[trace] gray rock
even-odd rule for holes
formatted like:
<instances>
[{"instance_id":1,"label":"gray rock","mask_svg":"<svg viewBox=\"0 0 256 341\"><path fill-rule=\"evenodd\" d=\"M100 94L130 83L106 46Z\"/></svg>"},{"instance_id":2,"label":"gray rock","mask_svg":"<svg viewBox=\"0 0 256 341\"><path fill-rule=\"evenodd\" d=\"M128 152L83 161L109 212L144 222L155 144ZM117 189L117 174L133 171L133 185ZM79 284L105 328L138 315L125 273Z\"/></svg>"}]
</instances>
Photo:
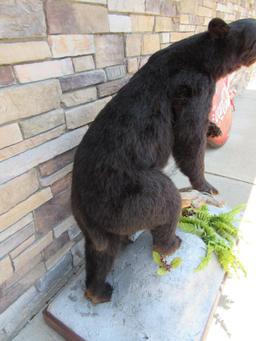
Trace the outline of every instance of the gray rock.
<instances>
[{"instance_id":1,"label":"gray rock","mask_svg":"<svg viewBox=\"0 0 256 341\"><path fill-rule=\"evenodd\" d=\"M63 92L67 91L74 90L81 88L86 87L90 85L101 83L106 81L106 76L103 70L97 70L93 71L90 71L77 74L60 79L60 81L61 87Z\"/></svg>"}]
</instances>

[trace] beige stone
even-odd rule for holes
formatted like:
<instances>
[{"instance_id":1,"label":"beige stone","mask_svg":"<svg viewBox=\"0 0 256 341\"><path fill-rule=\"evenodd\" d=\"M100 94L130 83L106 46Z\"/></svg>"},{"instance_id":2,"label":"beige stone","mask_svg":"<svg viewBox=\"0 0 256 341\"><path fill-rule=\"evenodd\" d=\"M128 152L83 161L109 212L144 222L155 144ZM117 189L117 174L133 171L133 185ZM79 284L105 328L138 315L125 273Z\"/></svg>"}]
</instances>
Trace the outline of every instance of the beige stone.
<instances>
[{"instance_id":1,"label":"beige stone","mask_svg":"<svg viewBox=\"0 0 256 341\"><path fill-rule=\"evenodd\" d=\"M4 231L7 227L13 224L33 210L52 198L52 194L50 189L46 188L30 196L29 198L22 202L17 205L6 213L0 216L0 232Z\"/></svg>"},{"instance_id":2,"label":"beige stone","mask_svg":"<svg viewBox=\"0 0 256 341\"><path fill-rule=\"evenodd\" d=\"M14 144L21 141L23 140L20 129L17 123L12 123L14 124L11 124L0 127L0 149Z\"/></svg>"},{"instance_id":3,"label":"beige stone","mask_svg":"<svg viewBox=\"0 0 256 341\"><path fill-rule=\"evenodd\" d=\"M12 180L0 186L0 215L8 211L8 210L27 198L38 189L39 185L37 177L36 169L33 169L28 172L19 176Z\"/></svg>"},{"instance_id":4,"label":"beige stone","mask_svg":"<svg viewBox=\"0 0 256 341\"><path fill-rule=\"evenodd\" d=\"M105 5L107 4L107 0L75 0L78 2L83 2L87 3L100 4Z\"/></svg>"},{"instance_id":5,"label":"beige stone","mask_svg":"<svg viewBox=\"0 0 256 341\"><path fill-rule=\"evenodd\" d=\"M129 58L127 62L128 62L128 73L131 74L132 74L138 71L138 59L136 58Z\"/></svg>"},{"instance_id":6,"label":"beige stone","mask_svg":"<svg viewBox=\"0 0 256 341\"><path fill-rule=\"evenodd\" d=\"M142 35L140 34L128 34L126 38L126 55L127 57L134 56L139 56L141 53L141 49Z\"/></svg>"},{"instance_id":7,"label":"beige stone","mask_svg":"<svg viewBox=\"0 0 256 341\"><path fill-rule=\"evenodd\" d=\"M96 53L96 64L97 68L99 68L122 63L124 58L124 50L123 37L118 35L100 35L95 37Z\"/></svg>"},{"instance_id":8,"label":"beige stone","mask_svg":"<svg viewBox=\"0 0 256 341\"><path fill-rule=\"evenodd\" d=\"M1 260L0 261L0 286L7 280L12 276L13 272L13 268L9 256L7 256Z\"/></svg>"},{"instance_id":9,"label":"beige stone","mask_svg":"<svg viewBox=\"0 0 256 341\"><path fill-rule=\"evenodd\" d=\"M74 244L74 242L72 241L70 241L67 243L60 249L55 253L45 262L47 270L49 270L53 267L67 254Z\"/></svg>"},{"instance_id":10,"label":"beige stone","mask_svg":"<svg viewBox=\"0 0 256 341\"><path fill-rule=\"evenodd\" d=\"M180 31L183 32L194 32L196 28L196 26L194 25L180 25Z\"/></svg>"},{"instance_id":11,"label":"beige stone","mask_svg":"<svg viewBox=\"0 0 256 341\"><path fill-rule=\"evenodd\" d=\"M172 19L171 17L156 17L156 21L155 30L157 32L163 32L170 31L174 30L175 26L175 24Z\"/></svg>"},{"instance_id":12,"label":"beige stone","mask_svg":"<svg viewBox=\"0 0 256 341\"><path fill-rule=\"evenodd\" d=\"M0 12L1 16L0 25L0 39L12 38L37 37L46 36L46 26L43 7L43 2L40 0L22 0L16 1L4 0L0 0Z\"/></svg>"},{"instance_id":13,"label":"beige stone","mask_svg":"<svg viewBox=\"0 0 256 341\"><path fill-rule=\"evenodd\" d=\"M108 17L109 22L110 32L131 32L131 19L129 16L125 15L109 14Z\"/></svg>"},{"instance_id":14,"label":"beige stone","mask_svg":"<svg viewBox=\"0 0 256 341\"><path fill-rule=\"evenodd\" d=\"M53 239L53 235L52 231L50 231L44 236L37 240L28 248L14 259L13 258L13 262L15 270L19 270L20 269L33 258L36 256L51 243Z\"/></svg>"},{"instance_id":15,"label":"beige stone","mask_svg":"<svg viewBox=\"0 0 256 341\"><path fill-rule=\"evenodd\" d=\"M169 33L165 32L166 33L160 33L160 42L161 44L165 44L170 42L170 37Z\"/></svg>"},{"instance_id":16,"label":"beige stone","mask_svg":"<svg viewBox=\"0 0 256 341\"><path fill-rule=\"evenodd\" d=\"M112 97L107 97L100 100L81 106L71 109L66 111L66 120L68 129L73 129L84 125L89 123L93 121L99 112L108 103L111 98Z\"/></svg>"},{"instance_id":17,"label":"beige stone","mask_svg":"<svg viewBox=\"0 0 256 341\"><path fill-rule=\"evenodd\" d=\"M185 14L182 14L182 16L181 14L179 18L180 24L190 24L190 15Z\"/></svg>"},{"instance_id":18,"label":"beige stone","mask_svg":"<svg viewBox=\"0 0 256 341\"><path fill-rule=\"evenodd\" d=\"M170 40L171 42L175 42L189 37L194 34L191 32L171 32L170 36Z\"/></svg>"},{"instance_id":19,"label":"beige stone","mask_svg":"<svg viewBox=\"0 0 256 341\"><path fill-rule=\"evenodd\" d=\"M142 54L142 55L151 54L152 54L160 49L160 42L159 35L157 34L147 34L143 36Z\"/></svg>"},{"instance_id":20,"label":"beige stone","mask_svg":"<svg viewBox=\"0 0 256 341\"><path fill-rule=\"evenodd\" d=\"M37 63L18 65L14 66L15 73L20 83L24 83L42 80L46 79L59 77L71 74L74 72L72 62L70 58L65 58L67 59L54 60L41 62Z\"/></svg>"},{"instance_id":21,"label":"beige stone","mask_svg":"<svg viewBox=\"0 0 256 341\"><path fill-rule=\"evenodd\" d=\"M16 223L6 229L0 233L0 242L1 242L8 238L25 227L25 226L29 224L33 221L33 217L32 213L29 213L29 214L25 216Z\"/></svg>"},{"instance_id":22,"label":"beige stone","mask_svg":"<svg viewBox=\"0 0 256 341\"><path fill-rule=\"evenodd\" d=\"M196 13L196 11L198 4L198 0L190 1L192 0L180 0L180 9L181 13L183 13L192 14L192 15Z\"/></svg>"},{"instance_id":23,"label":"beige stone","mask_svg":"<svg viewBox=\"0 0 256 341\"><path fill-rule=\"evenodd\" d=\"M154 17L152 16L135 15L131 15L132 27L132 31L135 32L151 32L153 31L154 23Z\"/></svg>"},{"instance_id":24,"label":"beige stone","mask_svg":"<svg viewBox=\"0 0 256 341\"><path fill-rule=\"evenodd\" d=\"M64 112L63 109L57 109L52 111L51 111L44 114L38 115L27 119L20 122L20 124L23 134L25 138L28 138L43 132L64 124L65 124Z\"/></svg>"},{"instance_id":25,"label":"beige stone","mask_svg":"<svg viewBox=\"0 0 256 341\"><path fill-rule=\"evenodd\" d=\"M141 13L145 12L145 3L144 5L145 0L135 0L137 1L131 0L127 0L123 1L117 0L108 0L108 8L110 11L121 12L136 12L138 13L143 12Z\"/></svg>"},{"instance_id":26,"label":"beige stone","mask_svg":"<svg viewBox=\"0 0 256 341\"><path fill-rule=\"evenodd\" d=\"M40 60L45 59L51 57L50 49L46 41L32 41L28 42L4 43L0 43L0 64L12 64L24 62Z\"/></svg>"},{"instance_id":27,"label":"beige stone","mask_svg":"<svg viewBox=\"0 0 256 341\"><path fill-rule=\"evenodd\" d=\"M16 86L10 87L0 90L0 124L10 121L39 114L60 107L60 91L61 93L59 82L56 80L51 80L42 82L20 86Z\"/></svg>"},{"instance_id":28,"label":"beige stone","mask_svg":"<svg viewBox=\"0 0 256 341\"><path fill-rule=\"evenodd\" d=\"M107 14L108 14L107 8L104 6L95 6L91 4L86 4L73 1L65 0L48 0L46 3L46 12L47 16L48 30L50 34L73 34L96 33L102 33L109 32L109 27Z\"/></svg>"},{"instance_id":29,"label":"beige stone","mask_svg":"<svg viewBox=\"0 0 256 341\"><path fill-rule=\"evenodd\" d=\"M96 100L97 96L97 92L96 87L90 87L88 88L82 89L66 93L65 92L62 96L61 102L66 106L64 107L69 107L85 103L95 100Z\"/></svg>"},{"instance_id":30,"label":"beige stone","mask_svg":"<svg viewBox=\"0 0 256 341\"><path fill-rule=\"evenodd\" d=\"M92 56L80 56L82 57L77 57L73 58L73 63L75 71L75 72L79 72L91 70L95 69L95 64Z\"/></svg>"},{"instance_id":31,"label":"beige stone","mask_svg":"<svg viewBox=\"0 0 256 341\"><path fill-rule=\"evenodd\" d=\"M51 48L52 53L55 58L70 56L83 55L90 54L95 52L94 44L93 35L82 35L75 34L71 35L50 35L48 38L49 44Z\"/></svg>"},{"instance_id":32,"label":"beige stone","mask_svg":"<svg viewBox=\"0 0 256 341\"><path fill-rule=\"evenodd\" d=\"M200 16L212 17L213 13L213 10L202 6L198 6L196 14Z\"/></svg>"},{"instance_id":33,"label":"beige stone","mask_svg":"<svg viewBox=\"0 0 256 341\"><path fill-rule=\"evenodd\" d=\"M0 161L2 161L10 158L25 151L33 148L43 143L53 139L57 137L62 134L65 130L65 125L61 126L51 130L48 132L40 134L29 139L24 140L12 146L10 146L0 150Z\"/></svg>"},{"instance_id":34,"label":"beige stone","mask_svg":"<svg viewBox=\"0 0 256 341\"><path fill-rule=\"evenodd\" d=\"M16 257L30 246L35 240L35 235L33 235L27 239L11 252L10 251L10 255L12 259Z\"/></svg>"}]
</instances>

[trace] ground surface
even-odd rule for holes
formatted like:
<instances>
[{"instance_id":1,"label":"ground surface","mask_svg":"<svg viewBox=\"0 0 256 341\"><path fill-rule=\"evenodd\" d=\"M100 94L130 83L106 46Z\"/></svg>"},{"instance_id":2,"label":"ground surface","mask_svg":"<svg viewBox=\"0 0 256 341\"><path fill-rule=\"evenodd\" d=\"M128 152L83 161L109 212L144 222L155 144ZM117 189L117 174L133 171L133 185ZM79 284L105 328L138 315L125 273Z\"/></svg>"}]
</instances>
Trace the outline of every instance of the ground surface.
<instances>
[{"instance_id":1,"label":"ground surface","mask_svg":"<svg viewBox=\"0 0 256 341\"><path fill-rule=\"evenodd\" d=\"M219 303L208 331L207 341L226 341L230 340L235 341L246 340L256 340L253 309L256 302L255 286L256 282L255 255L256 257L256 190L256 140L255 136L256 118L256 82L250 84L247 90L236 100L236 111L230 139L225 146L218 150L208 150L206 158L206 170L208 180L219 190L229 206L233 206L240 203L246 203L247 207L244 220L241 225L241 229L243 234L243 238L240 242L240 246L241 258L247 269L248 275L246 279L238 278L227 279ZM13 341L27 341L34 340L41 341L64 340L45 325L39 313L19 334ZM187 186L188 184L185 178L175 171L172 176L179 187Z\"/></svg>"}]
</instances>

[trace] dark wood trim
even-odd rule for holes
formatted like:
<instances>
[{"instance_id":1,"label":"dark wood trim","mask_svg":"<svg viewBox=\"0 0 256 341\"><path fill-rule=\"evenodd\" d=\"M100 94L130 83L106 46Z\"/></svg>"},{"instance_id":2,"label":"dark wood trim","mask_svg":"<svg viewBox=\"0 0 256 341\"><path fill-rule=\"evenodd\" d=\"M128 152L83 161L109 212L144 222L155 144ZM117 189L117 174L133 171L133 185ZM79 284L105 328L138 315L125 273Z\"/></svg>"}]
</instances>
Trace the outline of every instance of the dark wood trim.
<instances>
[{"instance_id":1,"label":"dark wood trim","mask_svg":"<svg viewBox=\"0 0 256 341\"><path fill-rule=\"evenodd\" d=\"M46 323L46 324L52 328L66 340L69 341L87 341L78 335L72 330L59 320L46 309L48 308L45 308L43 312L43 316Z\"/></svg>"}]
</instances>

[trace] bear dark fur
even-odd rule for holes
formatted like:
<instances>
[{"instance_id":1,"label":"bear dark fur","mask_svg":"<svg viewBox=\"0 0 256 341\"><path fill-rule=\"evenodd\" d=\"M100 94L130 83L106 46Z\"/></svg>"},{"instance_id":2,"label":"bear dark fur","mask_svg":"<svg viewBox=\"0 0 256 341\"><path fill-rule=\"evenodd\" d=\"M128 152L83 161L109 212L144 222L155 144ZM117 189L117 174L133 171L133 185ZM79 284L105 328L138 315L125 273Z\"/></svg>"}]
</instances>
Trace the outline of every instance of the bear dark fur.
<instances>
[{"instance_id":1,"label":"bear dark fur","mask_svg":"<svg viewBox=\"0 0 256 341\"><path fill-rule=\"evenodd\" d=\"M193 187L200 191L217 193L217 190L206 181L204 175L204 158L208 125L208 116L217 80L244 65L250 66L256 59L256 21L252 19L239 20L229 25L217 18L211 21L207 31L175 43L151 56L147 62L102 110L91 125L78 148L75 156L72 187L72 207L75 218L86 238L86 296L94 303L107 301L111 299L112 287L105 281L116 255L122 244L126 243L129 235L141 229L151 230L153 238L153 249L165 254L173 253L180 246L180 239L174 234L181 207L181 201L179 193L172 181L161 171L166 164L170 155L174 157L179 168L189 179Z\"/></svg>"}]
</instances>

